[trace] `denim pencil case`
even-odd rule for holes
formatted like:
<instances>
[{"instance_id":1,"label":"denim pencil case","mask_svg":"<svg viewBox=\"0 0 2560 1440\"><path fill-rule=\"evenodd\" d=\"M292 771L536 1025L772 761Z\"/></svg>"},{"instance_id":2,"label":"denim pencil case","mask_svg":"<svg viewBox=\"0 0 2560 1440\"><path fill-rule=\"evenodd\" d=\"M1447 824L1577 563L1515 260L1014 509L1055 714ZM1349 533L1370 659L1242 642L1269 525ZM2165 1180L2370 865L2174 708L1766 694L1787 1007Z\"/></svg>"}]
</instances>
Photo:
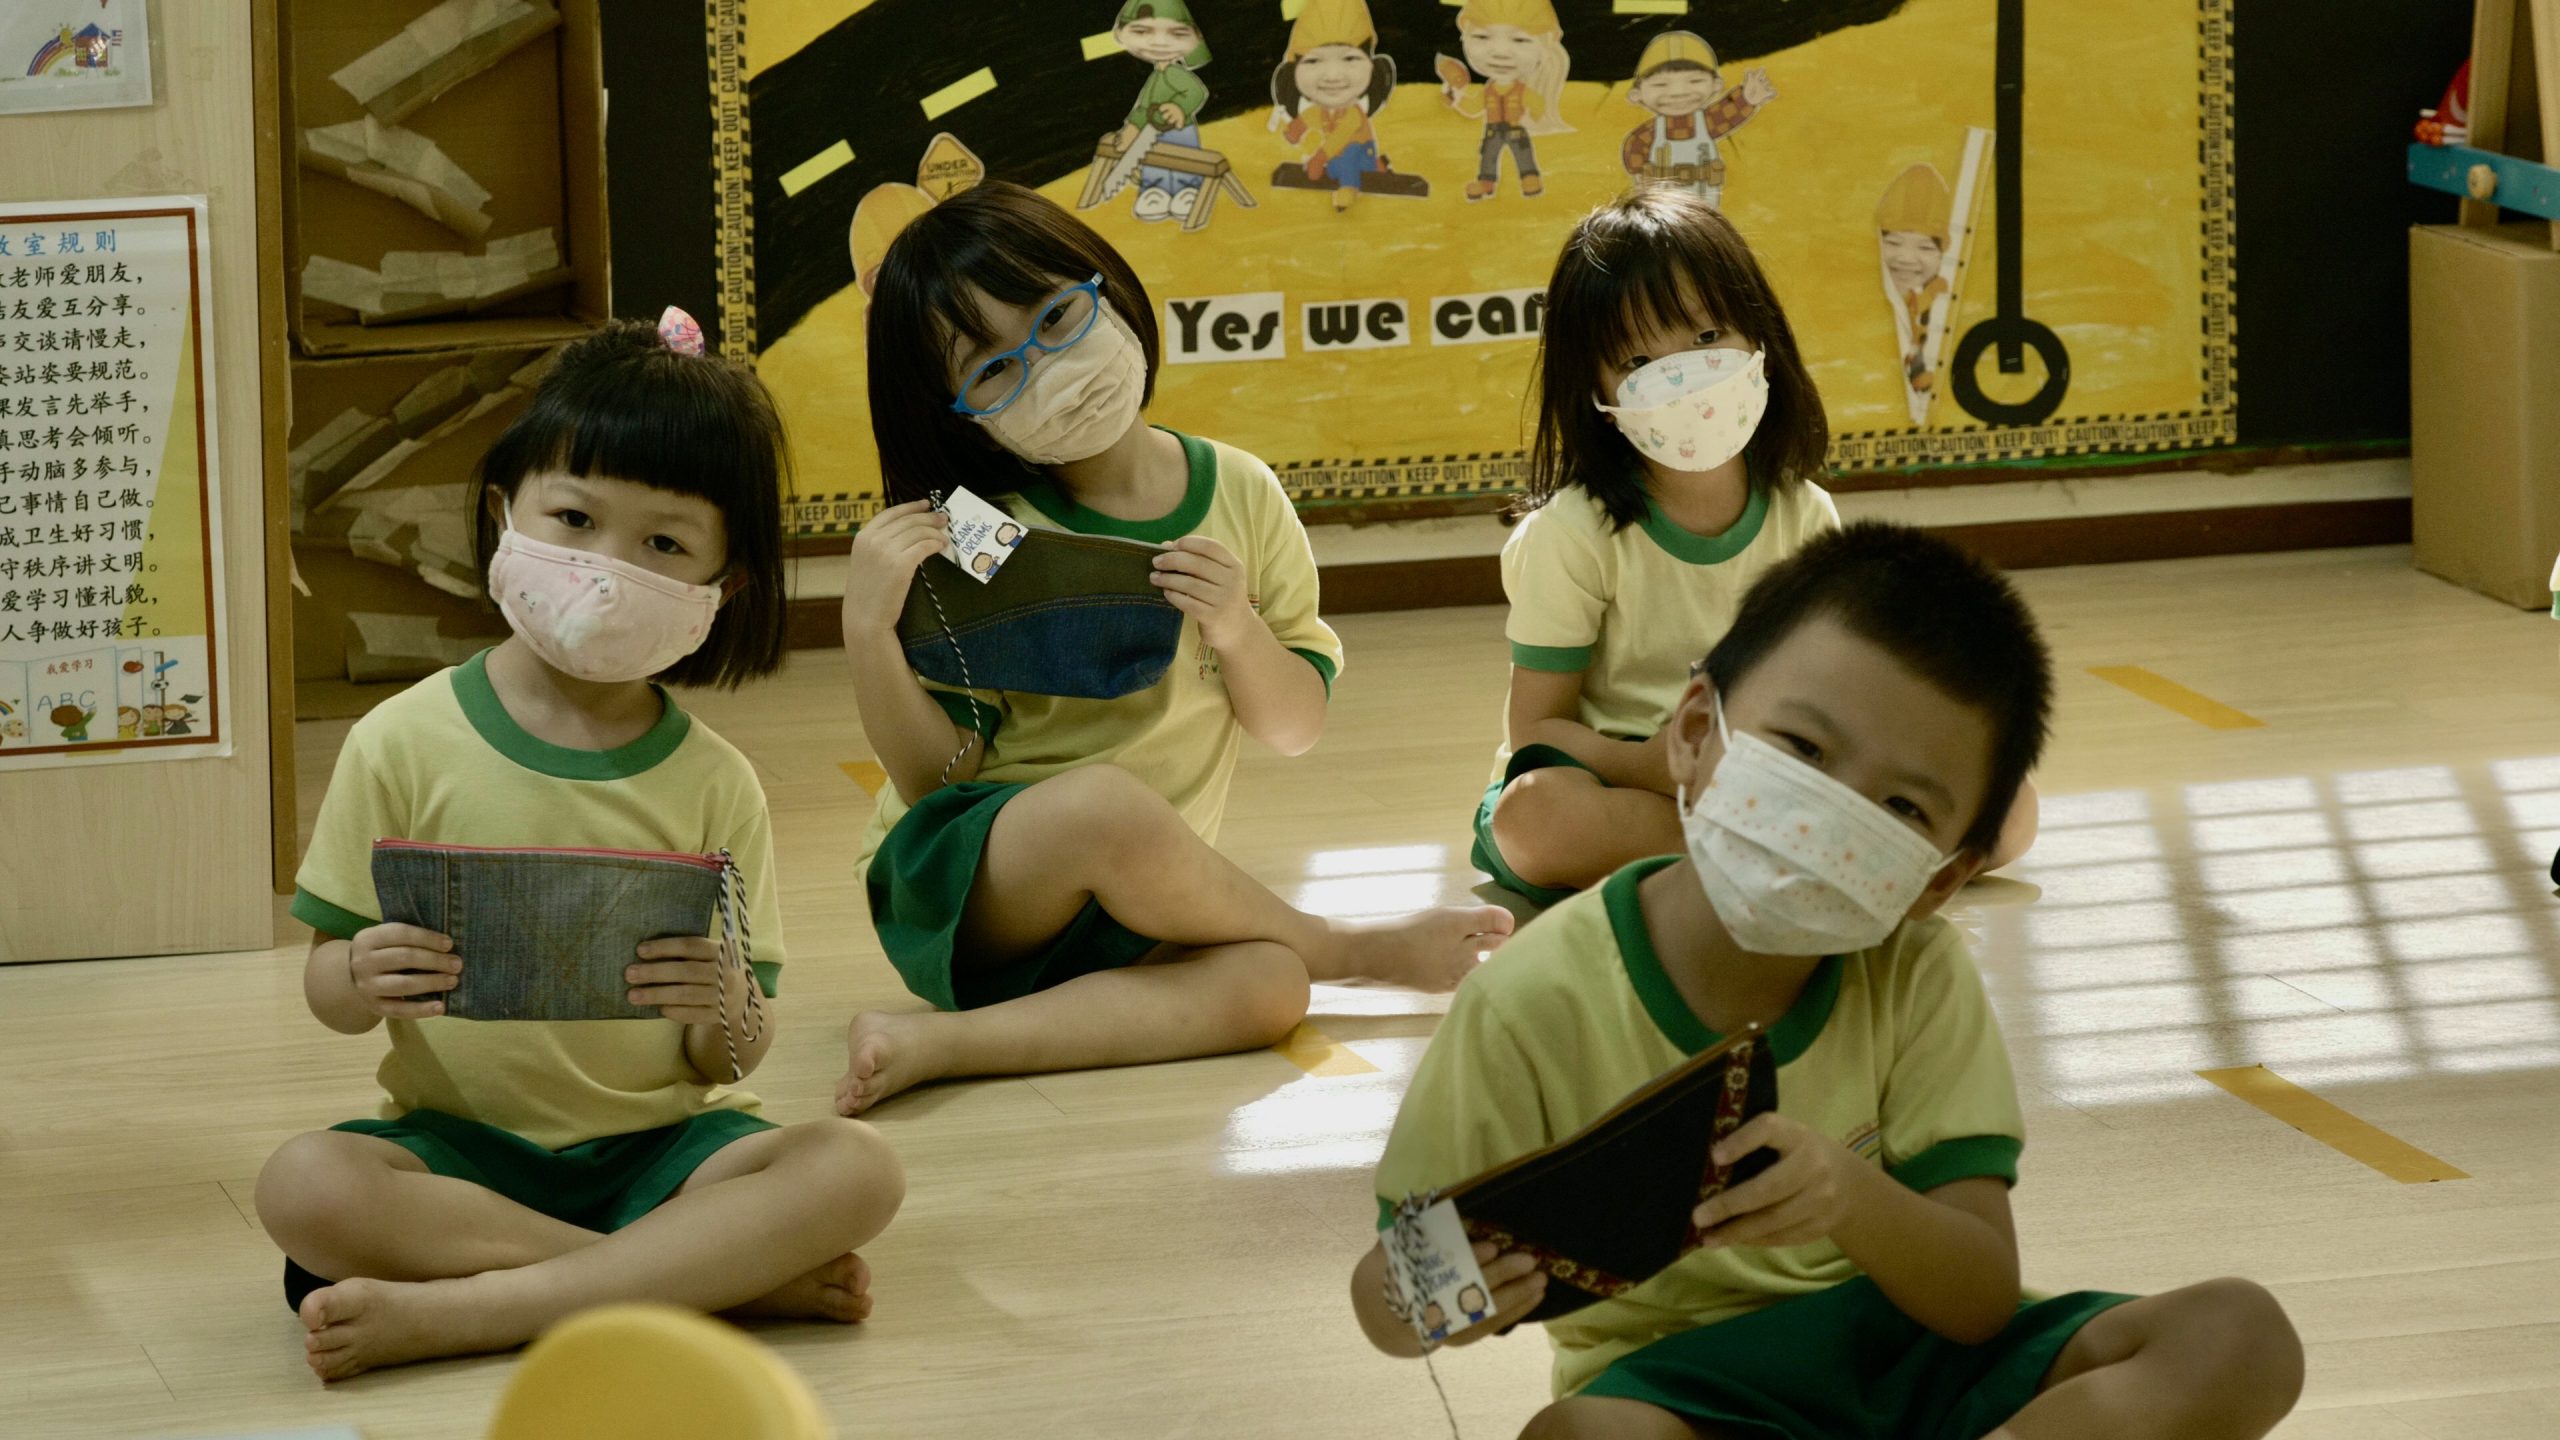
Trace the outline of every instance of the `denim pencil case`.
<instances>
[{"instance_id":1,"label":"denim pencil case","mask_svg":"<svg viewBox=\"0 0 2560 1440\"><path fill-rule=\"evenodd\" d=\"M1158 545L1033 527L1026 531L1011 558L982 584L939 553L923 561L910 588L897 628L910 667L926 679L954 688L1110 700L1153 686L1171 668L1185 617L1151 582Z\"/></svg>"},{"instance_id":2,"label":"denim pencil case","mask_svg":"<svg viewBox=\"0 0 2560 1440\"><path fill-rule=\"evenodd\" d=\"M1698 1247L1703 1237L1691 1219L1696 1206L1775 1163L1775 1152L1763 1148L1723 1166L1714 1161L1711 1148L1751 1118L1777 1108L1776 1065L1765 1032L1756 1026L1709 1049L1637 1090L1576 1134L1428 1196L1408 1198L1400 1215L1443 1201L1453 1202L1468 1239L1531 1254L1549 1278L1544 1300L1522 1323L1547 1321L1605 1299L1621 1297Z\"/></svg>"},{"instance_id":3,"label":"denim pencil case","mask_svg":"<svg viewBox=\"0 0 2560 1440\"><path fill-rule=\"evenodd\" d=\"M747 1008L761 1034L761 1006L753 975L742 875L726 851L710 855L590 849L462 847L384 838L372 848L372 875L385 922L414 925L447 936L464 962L456 987L443 996L446 1017L475 1020L660 1020L659 1009L629 1004L627 972L644 941L677 937L718 937L722 952L718 972L724 1016L728 985L745 983Z\"/></svg>"}]
</instances>

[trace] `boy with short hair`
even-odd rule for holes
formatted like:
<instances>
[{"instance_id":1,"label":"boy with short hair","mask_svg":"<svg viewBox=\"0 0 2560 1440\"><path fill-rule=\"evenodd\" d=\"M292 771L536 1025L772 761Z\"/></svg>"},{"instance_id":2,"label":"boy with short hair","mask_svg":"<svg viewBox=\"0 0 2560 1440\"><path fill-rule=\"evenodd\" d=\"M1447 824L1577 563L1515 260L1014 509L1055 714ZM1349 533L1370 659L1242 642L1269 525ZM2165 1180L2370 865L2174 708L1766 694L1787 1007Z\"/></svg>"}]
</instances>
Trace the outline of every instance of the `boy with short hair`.
<instances>
[{"instance_id":1,"label":"boy with short hair","mask_svg":"<svg viewBox=\"0 0 2560 1440\"><path fill-rule=\"evenodd\" d=\"M1932 913L1977 870L2044 743L2051 667L2029 612L1998 574L1916 530L1864 523L1816 540L1760 580L1680 701L1669 748L1689 853L1636 863L1532 923L1464 983L1410 1088L1378 1170L1382 1210L1579 1131L1639 1086L1747 1024L1765 1025L1778 1066L1779 1105L1721 1142L1719 1161L1772 1149L1776 1164L1697 1209L1706 1244L1626 1294L1549 1322L1558 1397L1523 1433L1534 1437L2134 1437L2255 1440L2288 1413L2301 1387L2301 1348L2280 1307L2258 1286L2228 1279L2146 1298L2087 1292L2022 1305L2009 1200L2024 1132L2008 1058L1980 980L1956 932ZM1453 1344L1497 1333L1535 1308L1545 1291L1533 1257L1478 1244L1496 1314ZM1384 1253L1374 1247L1354 1272L1353 1306L1374 1345L1404 1357L1422 1348L1387 1302Z\"/></svg>"}]
</instances>

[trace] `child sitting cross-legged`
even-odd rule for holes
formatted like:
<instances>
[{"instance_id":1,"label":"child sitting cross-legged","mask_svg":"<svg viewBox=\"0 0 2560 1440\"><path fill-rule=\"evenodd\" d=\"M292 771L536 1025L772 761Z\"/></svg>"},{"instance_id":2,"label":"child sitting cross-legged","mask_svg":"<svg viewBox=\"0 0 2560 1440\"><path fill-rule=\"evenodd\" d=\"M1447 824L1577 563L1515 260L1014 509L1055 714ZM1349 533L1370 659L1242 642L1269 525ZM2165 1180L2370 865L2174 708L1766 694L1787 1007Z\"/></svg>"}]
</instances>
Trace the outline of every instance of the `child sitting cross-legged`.
<instances>
[{"instance_id":1,"label":"child sitting cross-legged","mask_svg":"<svg viewBox=\"0 0 2560 1440\"><path fill-rule=\"evenodd\" d=\"M704 353L698 328L673 311L658 330L624 321L571 345L484 461L476 508L489 585L514 634L501 644L382 703L348 735L300 874L293 914L315 928L303 988L314 1017L342 1035L388 1029L379 1114L288 1139L258 1177L257 1216L286 1256L285 1295L305 1326L307 1363L324 1381L428 1357L510 1348L589 1305L634 1300L852 1324L870 1313L868 1266L853 1252L886 1226L905 1193L897 1157L870 1126L834 1117L777 1127L739 1083L767 1053L783 948L767 805L751 764L656 682L734 686L780 668L785 597L779 508L787 446L769 397L750 372ZM707 936L637 941L621 976L628 1004L654 1016L603 1020L481 1020L445 1012L466 974L507 975L497 954L388 917L369 864L374 841L387 837L438 846L731 854L740 868L762 1024L749 1024L746 978ZM588 912L553 897L546 908L573 935Z\"/></svg>"},{"instance_id":2,"label":"child sitting cross-legged","mask_svg":"<svg viewBox=\"0 0 2560 1440\"><path fill-rule=\"evenodd\" d=\"M2009 1057L1958 931L1932 914L1979 866L2046 737L2050 664L2030 614L2003 579L1944 543L1907 529L1866 523L1817 539L1758 581L1676 705L1667 746L1687 853L1636 862L1532 922L1462 985L1403 1102L1376 1177L1388 1209L1580 1131L1642 1085L1734 1032L1760 1024L1777 1064L1777 1105L1718 1142L1717 1161L1774 1151L1774 1164L1697 1207L1703 1245L1624 1293L1550 1320L1556 1401L1527 1424L1527 1436L2081 1440L2103 1437L2253 1440L2274 1428L2299 1395L2303 1354L2283 1310L2256 1284L2223 1279L2143 1298L2096 1292L2023 1299L2010 1205L2024 1133ZM1495 1313L1453 1344L1497 1333L1537 1308L1549 1282L1533 1255L1476 1244ZM1386 1255L1374 1246L1353 1276L1354 1309L1373 1344L1393 1356L1422 1351L1386 1292Z\"/></svg>"}]
</instances>

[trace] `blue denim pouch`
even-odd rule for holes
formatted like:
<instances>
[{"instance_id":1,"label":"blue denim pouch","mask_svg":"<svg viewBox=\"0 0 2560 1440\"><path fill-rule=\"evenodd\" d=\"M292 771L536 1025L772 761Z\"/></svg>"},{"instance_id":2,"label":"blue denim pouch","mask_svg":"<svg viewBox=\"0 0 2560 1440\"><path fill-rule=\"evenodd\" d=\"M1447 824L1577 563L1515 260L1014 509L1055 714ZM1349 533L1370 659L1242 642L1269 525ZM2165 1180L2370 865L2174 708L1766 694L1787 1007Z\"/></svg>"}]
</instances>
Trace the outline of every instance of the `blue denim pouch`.
<instances>
[{"instance_id":1,"label":"blue denim pouch","mask_svg":"<svg viewBox=\"0 0 2560 1440\"><path fill-rule=\"evenodd\" d=\"M381 840L372 851L372 873L385 922L415 925L449 937L463 962L458 985L443 996L447 1017L478 1020L660 1019L659 1009L629 1004L626 972L644 940L718 934L734 865L723 856L556 849L483 849ZM724 960L724 980L738 980Z\"/></svg>"},{"instance_id":2,"label":"blue denim pouch","mask_svg":"<svg viewBox=\"0 0 2560 1440\"><path fill-rule=\"evenodd\" d=\"M938 553L922 563L907 596L897 629L908 663L922 677L954 688L1107 700L1143 690L1163 678L1178 649L1184 616L1151 582L1160 545L1034 527L1027 531L1012 558L982 584Z\"/></svg>"}]
</instances>

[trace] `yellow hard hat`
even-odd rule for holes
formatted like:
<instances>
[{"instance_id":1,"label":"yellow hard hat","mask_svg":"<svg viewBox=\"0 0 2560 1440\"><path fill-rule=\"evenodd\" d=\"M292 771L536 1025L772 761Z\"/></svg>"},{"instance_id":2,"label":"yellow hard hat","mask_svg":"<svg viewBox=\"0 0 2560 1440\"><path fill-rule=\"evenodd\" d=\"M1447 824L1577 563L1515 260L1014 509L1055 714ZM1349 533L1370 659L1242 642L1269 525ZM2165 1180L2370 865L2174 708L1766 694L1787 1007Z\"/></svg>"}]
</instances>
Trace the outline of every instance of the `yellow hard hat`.
<instances>
[{"instance_id":1,"label":"yellow hard hat","mask_svg":"<svg viewBox=\"0 0 2560 1440\"><path fill-rule=\"evenodd\" d=\"M1551 0L1467 0L1458 17L1460 23L1484 26L1511 25L1534 34L1560 32L1562 27Z\"/></svg>"},{"instance_id":2,"label":"yellow hard hat","mask_svg":"<svg viewBox=\"0 0 2560 1440\"><path fill-rule=\"evenodd\" d=\"M1932 165L1915 164L1902 171L1886 190L1876 211L1876 225L1879 232L1904 231L1923 233L1944 242L1949 235L1953 199L1945 180Z\"/></svg>"},{"instance_id":3,"label":"yellow hard hat","mask_svg":"<svg viewBox=\"0 0 2560 1440\"><path fill-rule=\"evenodd\" d=\"M1362 0L1306 0L1291 30L1287 48L1287 57L1293 59L1324 45L1366 46L1374 44L1377 33L1368 5Z\"/></svg>"},{"instance_id":4,"label":"yellow hard hat","mask_svg":"<svg viewBox=\"0 0 2560 1440\"><path fill-rule=\"evenodd\" d=\"M1674 30L1659 35L1646 46L1636 66L1635 75L1639 80L1668 64L1683 61L1693 62L1709 70L1719 69L1718 61L1712 47L1701 37L1690 32Z\"/></svg>"},{"instance_id":5,"label":"yellow hard hat","mask_svg":"<svg viewBox=\"0 0 2560 1440\"><path fill-rule=\"evenodd\" d=\"M931 196L914 185L889 183L875 187L859 201L850 226L849 242L855 278L866 296L870 293L877 269L894 239L935 204Z\"/></svg>"}]
</instances>

